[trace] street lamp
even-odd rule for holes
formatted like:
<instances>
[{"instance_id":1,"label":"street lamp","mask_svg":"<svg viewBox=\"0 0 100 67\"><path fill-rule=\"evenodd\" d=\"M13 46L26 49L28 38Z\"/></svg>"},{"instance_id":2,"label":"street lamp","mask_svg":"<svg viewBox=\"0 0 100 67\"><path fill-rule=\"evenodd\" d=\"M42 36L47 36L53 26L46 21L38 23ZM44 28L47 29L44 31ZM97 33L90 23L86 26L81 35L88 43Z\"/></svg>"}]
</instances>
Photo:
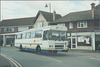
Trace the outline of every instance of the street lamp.
<instances>
[{"instance_id":1,"label":"street lamp","mask_svg":"<svg viewBox=\"0 0 100 67\"><path fill-rule=\"evenodd\" d=\"M46 4L45 7L49 7L50 14L51 12L51 3L48 4L50 5Z\"/></svg>"}]
</instances>

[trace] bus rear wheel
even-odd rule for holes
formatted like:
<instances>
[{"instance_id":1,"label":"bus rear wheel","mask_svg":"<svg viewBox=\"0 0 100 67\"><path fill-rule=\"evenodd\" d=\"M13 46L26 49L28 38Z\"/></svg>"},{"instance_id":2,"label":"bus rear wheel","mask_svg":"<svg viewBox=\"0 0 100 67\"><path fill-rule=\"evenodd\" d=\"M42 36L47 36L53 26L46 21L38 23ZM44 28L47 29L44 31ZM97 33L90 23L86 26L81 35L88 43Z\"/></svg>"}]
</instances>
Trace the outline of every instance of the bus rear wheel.
<instances>
[{"instance_id":1,"label":"bus rear wheel","mask_svg":"<svg viewBox=\"0 0 100 67\"><path fill-rule=\"evenodd\" d=\"M20 45L20 51L22 51L22 45Z\"/></svg>"},{"instance_id":2,"label":"bus rear wheel","mask_svg":"<svg viewBox=\"0 0 100 67\"><path fill-rule=\"evenodd\" d=\"M40 54L41 53L41 49L40 46L37 46L36 51L37 54Z\"/></svg>"}]
</instances>

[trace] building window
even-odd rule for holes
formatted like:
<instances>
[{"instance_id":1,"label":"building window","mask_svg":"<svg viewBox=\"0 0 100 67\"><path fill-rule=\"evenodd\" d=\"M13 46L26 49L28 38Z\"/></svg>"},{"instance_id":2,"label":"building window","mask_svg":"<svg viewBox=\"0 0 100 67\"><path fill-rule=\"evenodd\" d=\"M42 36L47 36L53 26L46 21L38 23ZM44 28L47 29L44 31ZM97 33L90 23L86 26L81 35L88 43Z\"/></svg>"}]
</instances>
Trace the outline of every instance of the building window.
<instances>
[{"instance_id":1,"label":"building window","mask_svg":"<svg viewBox=\"0 0 100 67\"><path fill-rule=\"evenodd\" d=\"M73 27L73 23L69 23L69 29L72 29Z\"/></svg>"},{"instance_id":2,"label":"building window","mask_svg":"<svg viewBox=\"0 0 100 67\"><path fill-rule=\"evenodd\" d=\"M77 46L91 46L91 36L85 36L81 35L83 36L77 36Z\"/></svg>"},{"instance_id":3,"label":"building window","mask_svg":"<svg viewBox=\"0 0 100 67\"><path fill-rule=\"evenodd\" d=\"M22 26L23 27L18 27L18 31L24 31L30 29L28 27Z\"/></svg>"},{"instance_id":4,"label":"building window","mask_svg":"<svg viewBox=\"0 0 100 67\"><path fill-rule=\"evenodd\" d=\"M83 22L77 22L77 28L87 28L87 22L85 21Z\"/></svg>"},{"instance_id":5,"label":"building window","mask_svg":"<svg viewBox=\"0 0 100 67\"><path fill-rule=\"evenodd\" d=\"M38 28L40 28L44 27L44 23L42 22L38 22Z\"/></svg>"},{"instance_id":6,"label":"building window","mask_svg":"<svg viewBox=\"0 0 100 67\"><path fill-rule=\"evenodd\" d=\"M14 32L14 28L4 28L4 32Z\"/></svg>"}]
</instances>

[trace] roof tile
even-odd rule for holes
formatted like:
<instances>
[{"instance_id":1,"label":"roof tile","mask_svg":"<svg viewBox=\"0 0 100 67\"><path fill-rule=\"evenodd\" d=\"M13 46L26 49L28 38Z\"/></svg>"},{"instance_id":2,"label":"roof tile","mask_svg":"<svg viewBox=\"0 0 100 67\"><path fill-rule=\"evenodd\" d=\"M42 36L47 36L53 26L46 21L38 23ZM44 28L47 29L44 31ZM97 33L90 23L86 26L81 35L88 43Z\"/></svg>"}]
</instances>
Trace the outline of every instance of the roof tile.
<instances>
[{"instance_id":1,"label":"roof tile","mask_svg":"<svg viewBox=\"0 0 100 67\"><path fill-rule=\"evenodd\" d=\"M0 22L0 27L5 26L15 26L28 25L33 25L33 23L34 17L28 17L30 18L25 18L13 19L4 20Z\"/></svg>"}]
</instances>

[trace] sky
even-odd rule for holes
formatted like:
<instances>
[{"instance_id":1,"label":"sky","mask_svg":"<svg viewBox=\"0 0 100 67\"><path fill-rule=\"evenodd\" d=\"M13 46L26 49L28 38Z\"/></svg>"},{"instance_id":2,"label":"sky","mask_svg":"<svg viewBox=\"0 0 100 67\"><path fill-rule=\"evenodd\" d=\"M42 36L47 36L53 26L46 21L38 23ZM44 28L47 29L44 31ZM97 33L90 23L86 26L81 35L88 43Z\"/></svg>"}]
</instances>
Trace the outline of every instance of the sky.
<instances>
[{"instance_id":1,"label":"sky","mask_svg":"<svg viewBox=\"0 0 100 67\"><path fill-rule=\"evenodd\" d=\"M50 8L49 8L50 5L48 4L51 4L51 13L55 10L57 14L61 14L61 16L67 15L68 13L80 11L89 10L91 9L91 3L93 3L94 1L95 5L98 5L99 4L99 0L96 1L94 0L85 1L81 0L77 1L79 0L75 1L75 0L70 1L70 0L65 1L61 1L57 0L59 1L1 1L1 19L0 20L11 19L20 18L31 17L35 17L37 14L39 10L50 12ZM48 6L48 7L45 7L46 3Z\"/></svg>"}]
</instances>

